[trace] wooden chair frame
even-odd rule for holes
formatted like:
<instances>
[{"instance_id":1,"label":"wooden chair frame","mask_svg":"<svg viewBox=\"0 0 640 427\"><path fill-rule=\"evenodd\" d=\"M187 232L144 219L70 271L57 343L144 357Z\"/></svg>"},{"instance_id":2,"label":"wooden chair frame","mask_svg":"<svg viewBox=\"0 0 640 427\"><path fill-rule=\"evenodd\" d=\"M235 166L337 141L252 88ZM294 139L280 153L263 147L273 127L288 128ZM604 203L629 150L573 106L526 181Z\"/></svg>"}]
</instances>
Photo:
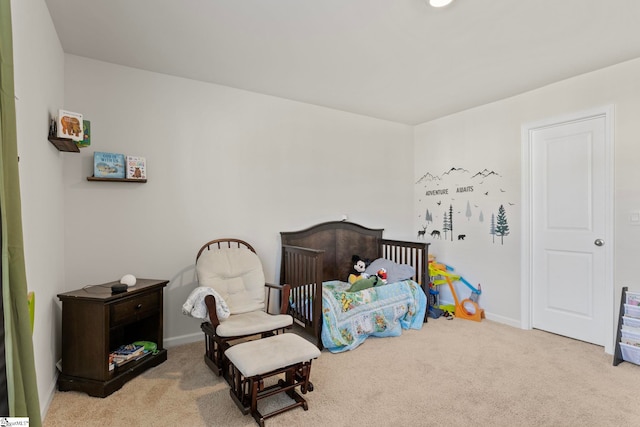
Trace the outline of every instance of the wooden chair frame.
<instances>
[{"instance_id":1,"label":"wooden chair frame","mask_svg":"<svg viewBox=\"0 0 640 427\"><path fill-rule=\"evenodd\" d=\"M292 325L285 328L280 328L263 332L259 334L243 335L238 336L224 337L219 336L216 332L217 327L221 324L216 311L216 301L214 295L207 295L204 300L208 310L209 322L206 321L201 324L201 329L205 335L205 349L204 360L208 367L218 376L223 375L229 382L231 375L228 363L224 356L224 351L231 346L233 341L245 339L252 336L257 335L263 338L284 332L286 329L290 329ZM227 238L222 238L209 241L202 246L198 252L196 258L196 263L204 251L213 249L222 250L226 248L246 248L256 253L255 249L247 242L239 239ZM290 285L278 285L269 283L265 283L266 303L265 309L268 313L271 305L271 296L274 290L280 290L280 310L278 314L287 314L289 301Z\"/></svg>"}]
</instances>

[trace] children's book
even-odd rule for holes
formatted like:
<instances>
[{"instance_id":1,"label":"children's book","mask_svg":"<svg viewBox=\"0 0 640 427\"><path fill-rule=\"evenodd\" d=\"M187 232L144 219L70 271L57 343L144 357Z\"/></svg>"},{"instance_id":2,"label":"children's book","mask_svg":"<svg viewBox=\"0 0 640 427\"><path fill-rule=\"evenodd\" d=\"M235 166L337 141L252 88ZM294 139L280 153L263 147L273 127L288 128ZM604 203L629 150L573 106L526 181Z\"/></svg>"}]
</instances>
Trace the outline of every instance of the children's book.
<instances>
[{"instance_id":1,"label":"children's book","mask_svg":"<svg viewBox=\"0 0 640 427\"><path fill-rule=\"evenodd\" d=\"M640 293L628 292L626 294L626 304L632 305L635 306L640 306Z\"/></svg>"},{"instance_id":2,"label":"children's book","mask_svg":"<svg viewBox=\"0 0 640 427\"><path fill-rule=\"evenodd\" d=\"M126 161L126 179L146 179L146 160L144 157L134 156L127 156Z\"/></svg>"},{"instance_id":3,"label":"children's book","mask_svg":"<svg viewBox=\"0 0 640 427\"><path fill-rule=\"evenodd\" d=\"M144 346L140 345L131 344L127 344L119 347L110 354L110 363L113 363L116 367L124 364L131 361L140 359L145 356L149 352L145 350Z\"/></svg>"},{"instance_id":4,"label":"children's book","mask_svg":"<svg viewBox=\"0 0 640 427\"><path fill-rule=\"evenodd\" d=\"M94 152L94 177L111 178L125 178L125 158L124 154L100 152Z\"/></svg>"},{"instance_id":5,"label":"children's book","mask_svg":"<svg viewBox=\"0 0 640 427\"><path fill-rule=\"evenodd\" d=\"M140 345L132 344L127 344L121 346L117 348L114 352L116 355L130 355L138 353L140 353L144 350L144 346Z\"/></svg>"},{"instance_id":6,"label":"children's book","mask_svg":"<svg viewBox=\"0 0 640 427\"><path fill-rule=\"evenodd\" d=\"M90 121L86 120L83 120L83 126L82 124L83 132L83 139L79 141L76 141L76 145L79 147L86 147L90 145Z\"/></svg>"},{"instance_id":7,"label":"children's book","mask_svg":"<svg viewBox=\"0 0 640 427\"><path fill-rule=\"evenodd\" d=\"M81 141L84 139L83 126L83 118L82 114L59 109L57 123L57 137L62 138L69 138L75 141Z\"/></svg>"}]
</instances>

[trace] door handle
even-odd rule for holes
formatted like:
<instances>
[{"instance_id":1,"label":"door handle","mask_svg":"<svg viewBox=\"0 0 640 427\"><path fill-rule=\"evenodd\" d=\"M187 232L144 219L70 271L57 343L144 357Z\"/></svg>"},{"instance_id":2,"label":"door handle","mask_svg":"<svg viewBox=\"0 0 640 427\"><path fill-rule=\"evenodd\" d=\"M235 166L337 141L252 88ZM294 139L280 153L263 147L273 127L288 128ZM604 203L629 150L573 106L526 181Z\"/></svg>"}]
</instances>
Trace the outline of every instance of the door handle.
<instances>
[{"instance_id":1,"label":"door handle","mask_svg":"<svg viewBox=\"0 0 640 427\"><path fill-rule=\"evenodd\" d=\"M596 239L594 242L595 245L598 246L603 246L604 244L604 240L600 239Z\"/></svg>"}]
</instances>

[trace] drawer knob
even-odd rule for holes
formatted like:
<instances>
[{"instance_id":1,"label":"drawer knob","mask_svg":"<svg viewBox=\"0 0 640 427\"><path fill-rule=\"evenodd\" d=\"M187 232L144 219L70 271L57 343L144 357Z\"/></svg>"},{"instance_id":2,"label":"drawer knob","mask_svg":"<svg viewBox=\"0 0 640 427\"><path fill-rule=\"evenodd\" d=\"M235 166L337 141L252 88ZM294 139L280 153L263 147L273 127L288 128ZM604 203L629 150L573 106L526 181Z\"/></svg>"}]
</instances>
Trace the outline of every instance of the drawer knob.
<instances>
[{"instance_id":1,"label":"drawer knob","mask_svg":"<svg viewBox=\"0 0 640 427\"><path fill-rule=\"evenodd\" d=\"M138 304L136 307L137 310L138 308L138 310L142 308L142 304Z\"/></svg>"}]
</instances>

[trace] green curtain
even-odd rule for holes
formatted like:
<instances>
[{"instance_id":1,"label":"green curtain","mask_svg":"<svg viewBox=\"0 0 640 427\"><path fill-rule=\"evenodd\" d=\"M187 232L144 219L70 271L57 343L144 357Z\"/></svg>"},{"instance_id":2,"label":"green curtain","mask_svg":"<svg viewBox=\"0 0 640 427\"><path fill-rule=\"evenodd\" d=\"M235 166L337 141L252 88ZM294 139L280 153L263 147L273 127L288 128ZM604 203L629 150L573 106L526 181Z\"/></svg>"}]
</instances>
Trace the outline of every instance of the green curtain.
<instances>
[{"instance_id":1,"label":"green curtain","mask_svg":"<svg viewBox=\"0 0 640 427\"><path fill-rule=\"evenodd\" d=\"M30 321L27 298L27 284L24 259L18 162L14 83L11 8L10 0L0 0L0 191L0 204L2 247L2 293L4 313L6 370L8 389L9 417L29 417L29 426L41 426L41 420Z\"/></svg>"}]
</instances>

